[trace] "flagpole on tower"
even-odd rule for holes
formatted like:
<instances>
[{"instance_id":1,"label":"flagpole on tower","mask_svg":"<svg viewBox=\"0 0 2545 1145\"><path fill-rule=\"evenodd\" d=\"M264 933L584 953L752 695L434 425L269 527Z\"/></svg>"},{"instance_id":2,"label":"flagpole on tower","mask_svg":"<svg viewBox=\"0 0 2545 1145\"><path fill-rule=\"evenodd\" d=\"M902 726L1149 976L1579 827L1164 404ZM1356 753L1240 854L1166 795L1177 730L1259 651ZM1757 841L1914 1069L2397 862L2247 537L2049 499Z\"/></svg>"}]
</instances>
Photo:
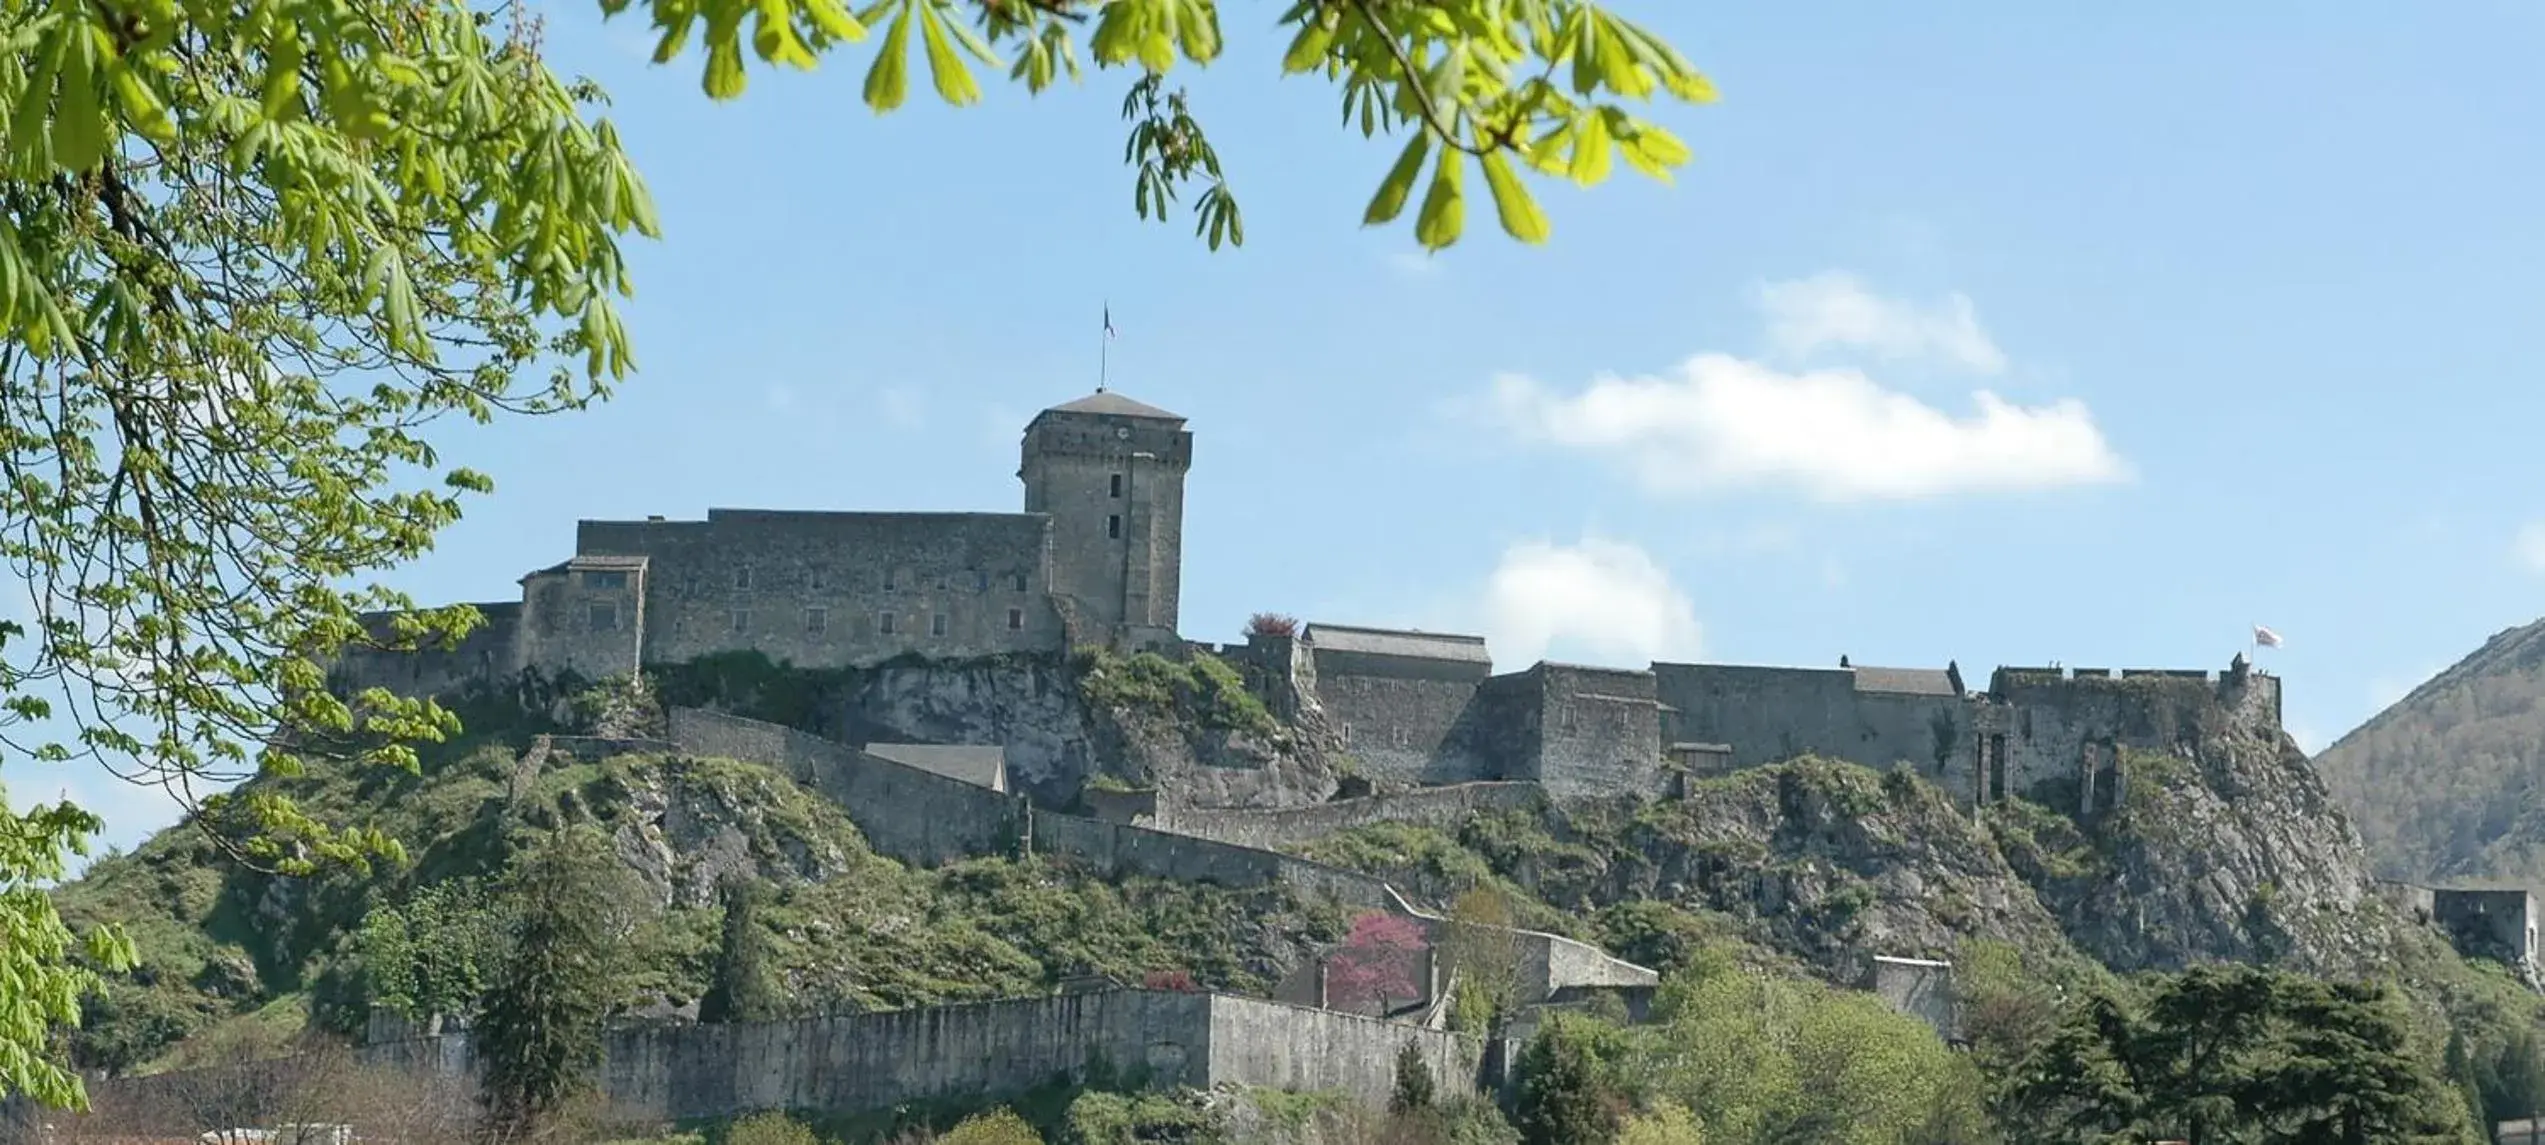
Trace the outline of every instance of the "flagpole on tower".
<instances>
[{"instance_id":1,"label":"flagpole on tower","mask_svg":"<svg viewBox=\"0 0 2545 1145\"><path fill-rule=\"evenodd\" d=\"M1104 306L1103 314L1102 337L1100 343L1100 373L1097 391L1101 393L1106 391L1109 379L1109 347L1116 333L1110 319L1109 301Z\"/></svg>"}]
</instances>

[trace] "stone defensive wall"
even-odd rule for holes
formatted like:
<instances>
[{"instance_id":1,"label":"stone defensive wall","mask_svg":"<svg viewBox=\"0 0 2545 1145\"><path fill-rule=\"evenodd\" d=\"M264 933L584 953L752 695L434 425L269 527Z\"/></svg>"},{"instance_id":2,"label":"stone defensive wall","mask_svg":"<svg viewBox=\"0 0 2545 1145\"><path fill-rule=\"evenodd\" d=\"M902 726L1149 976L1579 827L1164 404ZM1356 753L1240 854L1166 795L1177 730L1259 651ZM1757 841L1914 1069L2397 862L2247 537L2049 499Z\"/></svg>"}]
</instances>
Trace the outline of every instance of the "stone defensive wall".
<instances>
[{"instance_id":1,"label":"stone defensive wall","mask_svg":"<svg viewBox=\"0 0 2545 1145\"><path fill-rule=\"evenodd\" d=\"M696 709L675 708L669 713L670 738L685 753L757 763L780 770L841 806L876 852L915 866L936 866L975 856L1016 854L1027 830L1027 806L1021 798L870 755L849 746L783 726Z\"/></svg>"},{"instance_id":2,"label":"stone defensive wall","mask_svg":"<svg viewBox=\"0 0 2545 1145\"><path fill-rule=\"evenodd\" d=\"M1270 851L1166 831L1039 810L1023 798L885 760L844 745L786 727L698 709L675 708L671 713L671 738L685 753L755 762L781 770L839 804L877 852L915 866L936 866L973 856L1041 853L1084 863L1105 877L1139 876L1240 887L1287 885L1307 894L1366 909L1396 910L1403 901L1380 879Z\"/></svg>"},{"instance_id":3,"label":"stone defensive wall","mask_svg":"<svg viewBox=\"0 0 2545 1145\"><path fill-rule=\"evenodd\" d=\"M1548 796L1538 783L1497 781L1470 783L1289 808L1258 810L1160 806L1154 823L1158 829L1247 847L1276 850L1308 842L1334 833L1384 822L1394 822L1451 830L1475 815L1543 806Z\"/></svg>"},{"instance_id":4,"label":"stone defensive wall","mask_svg":"<svg viewBox=\"0 0 2545 1145\"><path fill-rule=\"evenodd\" d=\"M1082 1084L1100 1075L1140 1088L1209 1087L1226 1084L1299 1091L1338 1091L1375 1106L1387 1102L1399 1052L1413 1044L1444 1093L1472 1093L1482 1086L1483 1043L1461 1035L1283 1003L1200 992L1112 990L765 1023L625 1027L608 1034L599 1084L611 1121L633 1126L779 1110L855 1115L925 1101L994 1103L1055 1082ZM99 1115L184 1104L190 1117L240 1125L270 1124L289 1108L310 1108L312 1095L289 1093L290 1059L90 1083ZM365 1046L355 1052L360 1063L412 1077L467 1082L447 1089L473 1091L475 1070L465 1032ZM205 1094L222 1095L235 1109L201 1109Z\"/></svg>"}]
</instances>

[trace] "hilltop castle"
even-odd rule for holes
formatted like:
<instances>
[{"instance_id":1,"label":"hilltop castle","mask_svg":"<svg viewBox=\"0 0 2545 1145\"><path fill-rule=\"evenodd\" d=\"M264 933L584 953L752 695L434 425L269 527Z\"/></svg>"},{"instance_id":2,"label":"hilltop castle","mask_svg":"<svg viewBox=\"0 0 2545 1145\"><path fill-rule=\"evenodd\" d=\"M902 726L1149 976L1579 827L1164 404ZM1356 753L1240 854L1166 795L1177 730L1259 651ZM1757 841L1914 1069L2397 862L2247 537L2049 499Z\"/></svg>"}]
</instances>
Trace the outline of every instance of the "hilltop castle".
<instances>
[{"instance_id":1,"label":"hilltop castle","mask_svg":"<svg viewBox=\"0 0 2545 1145\"><path fill-rule=\"evenodd\" d=\"M1186 644L1177 634L1184 494L1194 440L1182 416L1102 390L1036 414L1021 438L1022 513L896 513L712 509L702 520L581 521L572 558L522 577L520 600L477 604L488 621L457 647L413 654L352 651L335 667L336 684L432 694L526 673L600 679L719 653L755 651L801 668L855 668L910 657L949 661L1012 653L1056 653L1084 645L1216 653L1246 667L1253 683L1285 717L1318 711L1373 778L1405 787L1497 779L1539 782L1552 794L1664 793L1692 778L1814 753L1881 768L1909 765L1968 805L2026 793L2087 813L2111 806L2121 791L2121 748L2171 749L2183 740L2188 712L2222 710L2267 735L2279 734L2280 683L2238 659L2225 673L1999 668L1985 692L1970 690L1956 664L1937 669L1789 668L1660 663L1633 670L1543 663L1497 675L1483 637L1320 624L1224 646Z\"/></svg>"}]
</instances>

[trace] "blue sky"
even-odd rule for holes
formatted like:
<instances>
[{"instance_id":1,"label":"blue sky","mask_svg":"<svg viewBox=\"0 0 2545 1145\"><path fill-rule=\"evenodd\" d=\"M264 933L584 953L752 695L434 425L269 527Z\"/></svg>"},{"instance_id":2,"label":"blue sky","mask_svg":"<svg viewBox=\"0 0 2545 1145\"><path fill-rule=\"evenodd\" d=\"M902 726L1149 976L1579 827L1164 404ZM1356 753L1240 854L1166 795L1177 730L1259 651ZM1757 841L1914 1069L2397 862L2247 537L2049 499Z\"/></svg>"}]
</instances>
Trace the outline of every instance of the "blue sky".
<instances>
[{"instance_id":1,"label":"blue sky","mask_svg":"<svg viewBox=\"0 0 2545 1145\"><path fill-rule=\"evenodd\" d=\"M1506 668L1531 658L1824 663L2223 666L2261 622L2287 637L2263 662L2287 678L2291 730L2315 749L2501 628L2534 620L2545 581L2545 398L2533 338L2545 298L2545 84L2531 67L2545 8L2528 3L2140 5L1681 4L1617 0L1715 78L1722 102L1660 113L1698 155L1675 185L1540 186L1556 235L1539 249L1502 239L1481 207L1466 243L1424 258L1404 227L1363 231L1359 212L1396 147L1339 130L1336 92L1314 79L1277 80L1276 4L1228 2L1228 58L1188 82L1247 213L1247 248L1208 253L1185 222L1137 221L1116 109L1127 75L1030 100L1014 89L960 112L924 103L879 119L858 103L864 49L808 74L759 73L741 102L711 105L697 90L697 58L653 69L641 25L568 2L549 7L549 48L562 69L596 77L658 201L667 236L634 251L639 377L598 413L444 435L445 459L493 472L499 491L396 583L430 599L502 599L520 573L567 554L576 518L700 514L710 506L1013 510L1017 435L1032 412L1094 388L1101 305L1112 306L1114 388L1192 419L1183 627L1191 638L1232 639L1249 612L1487 632ZM72 774L124 844L169 818L163 805Z\"/></svg>"}]
</instances>

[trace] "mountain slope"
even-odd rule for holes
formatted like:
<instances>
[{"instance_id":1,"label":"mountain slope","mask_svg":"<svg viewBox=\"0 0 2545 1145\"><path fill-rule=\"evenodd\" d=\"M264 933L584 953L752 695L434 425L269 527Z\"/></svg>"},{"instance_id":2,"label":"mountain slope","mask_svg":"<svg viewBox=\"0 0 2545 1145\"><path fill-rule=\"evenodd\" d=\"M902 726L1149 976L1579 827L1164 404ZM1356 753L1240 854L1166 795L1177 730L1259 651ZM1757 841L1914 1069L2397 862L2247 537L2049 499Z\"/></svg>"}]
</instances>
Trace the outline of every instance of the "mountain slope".
<instances>
[{"instance_id":1,"label":"mountain slope","mask_svg":"<svg viewBox=\"0 0 2545 1145\"><path fill-rule=\"evenodd\" d=\"M2498 633L2478 649L2319 754L2314 761L2333 792L2353 815L2378 873L2395 878L2545 880L2545 620Z\"/></svg>"}]
</instances>

